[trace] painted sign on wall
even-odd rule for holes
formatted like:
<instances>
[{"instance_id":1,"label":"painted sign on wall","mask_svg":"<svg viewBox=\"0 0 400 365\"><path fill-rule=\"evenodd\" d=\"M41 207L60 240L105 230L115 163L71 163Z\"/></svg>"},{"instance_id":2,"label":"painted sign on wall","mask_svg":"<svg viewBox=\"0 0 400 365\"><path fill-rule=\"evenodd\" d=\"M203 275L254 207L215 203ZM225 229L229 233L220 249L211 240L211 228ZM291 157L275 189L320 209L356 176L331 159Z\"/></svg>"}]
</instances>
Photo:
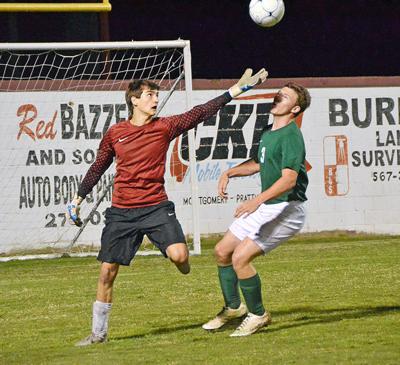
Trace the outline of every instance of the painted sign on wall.
<instances>
[{"instance_id":1,"label":"painted sign on wall","mask_svg":"<svg viewBox=\"0 0 400 365\"><path fill-rule=\"evenodd\" d=\"M0 252L67 244L77 231L66 222L65 206L72 198L89 166L93 163L100 140L110 126L128 117L123 92L68 92L16 93L0 93L0 127L3 138L0 148L1 168L0 189L1 193ZM308 215L305 231L348 230L382 233L400 233L398 200L400 196L400 153L399 88L345 88L311 89L312 106L296 121L302 130L306 145L310 180L307 205ZM269 113L275 90L257 90L228 104L215 116L197 127L195 133L196 145L199 213L201 234L224 232L232 220L235 207L242 202L252 198L260 192L259 176L232 179L228 187L229 199L221 199L217 193L217 183L222 171L256 155L259 138L265 126L273 122ZM172 143L167 158L166 184L170 199L175 202L178 216L186 232L191 232L192 223L188 143L188 135L184 134ZM109 191L79 241L98 246L104 220L103 213L112 200ZM86 214L113 178L114 170L112 165L83 204L82 216ZM168 115L183 112L185 107L184 95L176 91L161 114ZM223 90L194 91L194 104L200 104L220 94Z\"/></svg>"}]
</instances>

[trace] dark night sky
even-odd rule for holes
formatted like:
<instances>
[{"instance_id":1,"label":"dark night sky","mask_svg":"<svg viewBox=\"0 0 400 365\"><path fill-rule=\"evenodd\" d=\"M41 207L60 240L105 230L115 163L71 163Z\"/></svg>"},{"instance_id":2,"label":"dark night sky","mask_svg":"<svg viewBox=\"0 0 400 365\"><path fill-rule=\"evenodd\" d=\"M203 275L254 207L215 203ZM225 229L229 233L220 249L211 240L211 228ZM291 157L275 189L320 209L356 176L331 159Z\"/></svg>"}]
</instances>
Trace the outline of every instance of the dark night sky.
<instances>
[{"instance_id":1,"label":"dark night sky","mask_svg":"<svg viewBox=\"0 0 400 365\"><path fill-rule=\"evenodd\" d=\"M330 0L326 1L306 0L285 0L286 13L281 23L272 28L262 28L253 23L248 14L249 0L214 0L210 1L160 0L110 0L114 10L109 14L110 40L164 40L181 38L191 40L193 78L238 78L245 67L259 68L265 66L269 71L271 77L386 76L400 76L400 0ZM38 13L24 14L5 14L0 14L0 41L91 41L100 40L98 14L43 14Z\"/></svg>"}]
</instances>

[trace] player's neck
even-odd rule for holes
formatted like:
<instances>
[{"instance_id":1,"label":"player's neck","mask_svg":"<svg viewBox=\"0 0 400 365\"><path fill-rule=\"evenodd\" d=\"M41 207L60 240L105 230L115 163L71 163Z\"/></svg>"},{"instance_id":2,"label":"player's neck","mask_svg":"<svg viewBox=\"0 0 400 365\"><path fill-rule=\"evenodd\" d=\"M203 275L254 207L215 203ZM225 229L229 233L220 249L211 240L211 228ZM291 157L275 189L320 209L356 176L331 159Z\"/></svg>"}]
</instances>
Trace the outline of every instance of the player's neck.
<instances>
[{"instance_id":1,"label":"player's neck","mask_svg":"<svg viewBox=\"0 0 400 365\"><path fill-rule=\"evenodd\" d=\"M274 118L272 128L271 130L276 130L286 126L294 119L293 114L289 113L291 114L281 115L274 115Z\"/></svg>"},{"instance_id":2,"label":"player's neck","mask_svg":"<svg viewBox=\"0 0 400 365\"><path fill-rule=\"evenodd\" d=\"M135 113L134 111L132 118L130 119L130 123L135 126L142 126L147 124L151 122L153 117L150 115L143 113Z\"/></svg>"}]
</instances>

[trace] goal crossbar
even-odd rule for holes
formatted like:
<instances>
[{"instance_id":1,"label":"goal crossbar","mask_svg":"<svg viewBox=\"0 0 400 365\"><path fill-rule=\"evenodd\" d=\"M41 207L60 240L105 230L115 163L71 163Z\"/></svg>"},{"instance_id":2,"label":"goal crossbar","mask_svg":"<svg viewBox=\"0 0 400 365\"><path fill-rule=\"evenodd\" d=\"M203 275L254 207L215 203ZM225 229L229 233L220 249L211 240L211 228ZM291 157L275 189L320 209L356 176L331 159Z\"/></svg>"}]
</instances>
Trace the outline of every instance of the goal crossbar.
<instances>
[{"instance_id":1,"label":"goal crossbar","mask_svg":"<svg viewBox=\"0 0 400 365\"><path fill-rule=\"evenodd\" d=\"M0 43L0 50L26 50L30 51L34 50L37 51L53 49L54 50L79 50L102 49L112 50L125 48L130 49L140 49L145 48L149 49L170 48L182 48L190 46L190 41L178 39L179 40L149 41L133 41L93 42L58 42L52 43L48 42L26 43L12 42L4 43Z\"/></svg>"}]
</instances>

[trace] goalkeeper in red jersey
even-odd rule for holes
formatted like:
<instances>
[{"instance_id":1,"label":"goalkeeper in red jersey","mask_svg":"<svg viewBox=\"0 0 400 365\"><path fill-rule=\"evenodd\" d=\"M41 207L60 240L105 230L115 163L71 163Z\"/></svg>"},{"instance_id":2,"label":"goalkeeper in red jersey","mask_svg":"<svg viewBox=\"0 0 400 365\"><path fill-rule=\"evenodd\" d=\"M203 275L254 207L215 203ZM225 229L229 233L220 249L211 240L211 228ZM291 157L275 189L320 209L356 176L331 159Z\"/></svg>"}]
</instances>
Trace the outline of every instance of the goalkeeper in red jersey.
<instances>
[{"instance_id":1,"label":"goalkeeper in red jersey","mask_svg":"<svg viewBox=\"0 0 400 365\"><path fill-rule=\"evenodd\" d=\"M120 265L129 265L141 244L145 234L164 256L169 258L183 275L190 272L188 247L180 224L176 217L174 203L168 200L164 185L166 155L171 141L181 134L213 116L221 108L235 97L264 81L268 75L264 68L252 76L252 69L247 69L239 81L222 95L183 114L167 117L155 117L158 101L159 86L153 82L144 80L135 81L130 83L126 92L126 100L129 111L129 119L111 127L105 134L101 142L95 162L91 165L78 190L78 194L68 206L68 213L71 221L78 226L83 225L78 213L80 205L115 159L116 169L111 207L106 210L104 227L101 238L101 248L97 258L101 263L96 300L93 305L92 334L75 345L82 346L103 342L107 339L109 313L111 309L113 285Z\"/></svg>"}]
</instances>

